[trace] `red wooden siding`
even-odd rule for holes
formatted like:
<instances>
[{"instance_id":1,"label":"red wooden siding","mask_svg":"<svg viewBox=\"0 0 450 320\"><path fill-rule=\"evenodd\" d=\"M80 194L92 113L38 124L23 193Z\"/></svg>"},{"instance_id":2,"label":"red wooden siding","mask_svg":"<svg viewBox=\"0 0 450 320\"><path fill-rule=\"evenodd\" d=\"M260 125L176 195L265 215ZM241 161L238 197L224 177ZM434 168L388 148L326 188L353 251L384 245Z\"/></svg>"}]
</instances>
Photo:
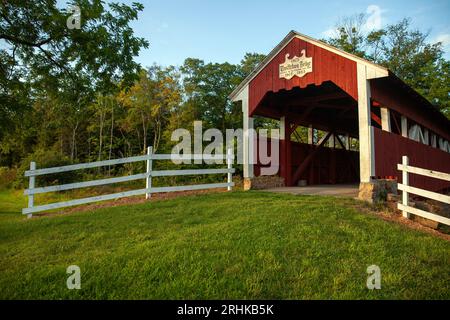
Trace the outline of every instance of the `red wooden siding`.
<instances>
[{"instance_id":1,"label":"red wooden siding","mask_svg":"<svg viewBox=\"0 0 450 320\"><path fill-rule=\"evenodd\" d=\"M397 164L401 163L403 154L409 156L410 165L422 168L449 173L450 171L450 154L439 149L431 147L407 138L375 128L374 129L375 155L375 174L382 177L389 176L395 176L401 181L402 172L397 170ZM412 186L434 191L436 191L450 187L450 182L427 177L420 176L415 174L410 174L410 183Z\"/></svg>"},{"instance_id":2,"label":"red wooden siding","mask_svg":"<svg viewBox=\"0 0 450 320\"><path fill-rule=\"evenodd\" d=\"M297 38L293 38L260 72L249 84L249 109L251 116L266 93L271 91L276 92L280 90L290 90L295 87L304 88L309 85L319 85L326 81L331 81L347 93L357 101L357 71L356 62L350 60ZM313 71L300 78L296 76L289 80L279 78L279 65L285 61L285 55L289 53L289 58L300 56L302 49L306 49L306 57L313 57Z\"/></svg>"}]
</instances>

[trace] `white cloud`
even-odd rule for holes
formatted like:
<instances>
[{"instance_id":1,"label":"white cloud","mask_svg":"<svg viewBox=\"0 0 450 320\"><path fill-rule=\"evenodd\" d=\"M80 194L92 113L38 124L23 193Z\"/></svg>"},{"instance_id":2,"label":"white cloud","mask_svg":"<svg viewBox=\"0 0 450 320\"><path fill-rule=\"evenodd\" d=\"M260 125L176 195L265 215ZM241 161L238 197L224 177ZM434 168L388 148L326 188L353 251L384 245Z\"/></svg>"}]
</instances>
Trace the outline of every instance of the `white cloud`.
<instances>
[{"instance_id":1,"label":"white cloud","mask_svg":"<svg viewBox=\"0 0 450 320\"><path fill-rule=\"evenodd\" d=\"M362 26L362 30L365 34L372 31L381 29L383 26L383 13L387 11L383 9L377 5L372 4L367 7L366 12L367 18ZM321 35L326 38L333 38L338 36L338 31L334 26L322 32Z\"/></svg>"},{"instance_id":2,"label":"white cloud","mask_svg":"<svg viewBox=\"0 0 450 320\"><path fill-rule=\"evenodd\" d=\"M431 43L435 43L440 42L442 43L442 47L444 51L444 56L446 59L450 59L450 33L441 33L436 36L437 37L432 38Z\"/></svg>"},{"instance_id":3,"label":"white cloud","mask_svg":"<svg viewBox=\"0 0 450 320\"><path fill-rule=\"evenodd\" d=\"M433 43L441 42L443 47L450 47L450 33L445 33L447 34L440 34L435 37L433 41Z\"/></svg>"},{"instance_id":4,"label":"white cloud","mask_svg":"<svg viewBox=\"0 0 450 320\"><path fill-rule=\"evenodd\" d=\"M377 5L369 5L366 10L366 12L368 15L368 17L364 27L366 31L371 31L381 29L382 25L382 14L384 11Z\"/></svg>"}]
</instances>

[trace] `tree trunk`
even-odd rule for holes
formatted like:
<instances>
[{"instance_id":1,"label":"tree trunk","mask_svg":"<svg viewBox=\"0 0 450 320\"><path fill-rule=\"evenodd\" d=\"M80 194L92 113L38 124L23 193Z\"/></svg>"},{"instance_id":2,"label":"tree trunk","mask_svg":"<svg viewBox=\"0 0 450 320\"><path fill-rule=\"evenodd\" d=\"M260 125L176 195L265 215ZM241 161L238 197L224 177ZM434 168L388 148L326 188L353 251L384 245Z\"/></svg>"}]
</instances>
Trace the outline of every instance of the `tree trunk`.
<instances>
[{"instance_id":1,"label":"tree trunk","mask_svg":"<svg viewBox=\"0 0 450 320\"><path fill-rule=\"evenodd\" d=\"M75 155L75 151L76 145L75 147L76 141L76 132L79 124L78 119L72 131L72 138L71 155L71 162L75 161L74 160Z\"/></svg>"},{"instance_id":2,"label":"tree trunk","mask_svg":"<svg viewBox=\"0 0 450 320\"><path fill-rule=\"evenodd\" d=\"M88 159L90 162L91 156L91 138L89 133L88 140Z\"/></svg>"},{"instance_id":3,"label":"tree trunk","mask_svg":"<svg viewBox=\"0 0 450 320\"><path fill-rule=\"evenodd\" d=\"M147 128L145 122L145 118L143 112L141 112L142 123L143 129L143 154L147 153L146 152L147 146Z\"/></svg>"},{"instance_id":4,"label":"tree trunk","mask_svg":"<svg viewBox=\"0 0 450 320\"><path fill-rule=\"evenodd\" d=\"M105 118L103 111L101 111L100 114L100 122L99 139L99 148L98 161L101 161L102 148L103 138L102 140L103 134L104 117ZM101 167L98 167L98 173L102 172L101 171Z\"/></svg>"},{"instance_id":5,"label":"tree trunk","mask_svg":"<svg viewBox=\"0 0 450 320\"><path fill-rule=\"evenodd\" d=\"M102 111L100 114L100 122L99 139L99 150L98 161L101 161L102 145L103 128L104 116Z\"/></svg>"},{"instance_id":6,"label":"tree trunk","mask_svg":"<svg viewBox=\"0 0 450 320\"><path fill-rule=\"evenodd\" d=\"M153 147L153 151L156 152L159 146L160 139L161 133L161 123L158 119L156 122L156 124L154 127L154 132Z\"/></svg>"},{"instance_id":7,"label":"tree trunk","mask_svg":"<svg viewBox=\"0 0 450 320\"><path fill-rule=\"evenodd\" d=\"M111 114L111 122L110 139L109 156L109 160L111 160L112 150L113 137L114 119L114 107L112 103ZM109 166L108 173L109 176L110 174L110 172L111 166Z\"/></svg>"}]
</instances>

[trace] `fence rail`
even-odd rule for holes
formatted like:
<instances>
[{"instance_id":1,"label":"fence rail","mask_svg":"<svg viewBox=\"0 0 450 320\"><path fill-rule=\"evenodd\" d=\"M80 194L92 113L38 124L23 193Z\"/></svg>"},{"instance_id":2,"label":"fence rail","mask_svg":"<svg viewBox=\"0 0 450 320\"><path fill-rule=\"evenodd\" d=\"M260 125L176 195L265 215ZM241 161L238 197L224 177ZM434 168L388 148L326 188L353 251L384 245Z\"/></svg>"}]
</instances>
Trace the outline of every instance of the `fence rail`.
<instances>
[{"instance_id":1,"label":"fence rail","mask_svg":"<svg viewBox=\"0 0 450 320\"><path fill-rule=\"evenodd\" d=\"M417 167L411 166L409 164L409 160L407 156L402 156L402 163L397 165L398 170L402 171L402 183L398 185L398 189L402 191L402 203L397 204L398 209L401 210L405 218L410 218L410 214L412 214L436 221L443 224L450 225L450 218L445 217L416 208L409 205L409 193L448 204L450 204L450 196L415 187L409 186L409 173L430 177L447 181L450 181L450 174Z\"/></svg>"},{"instance_id":2,"label":"fence rail","mask_svg":"<svg viewBox=\"0 0 450 320\"><path fill-rule=\"evenodd\" d=\"M161 154L153 154L152 147L148 147L146 155L110 160L48 168L36 169L36 162L30 162L30 170L25 172L25 176L29 178L29 188L24 190L24 194L28 196L28 208L22 209L22 213L31 217L33 213L54 209L84 204L101 201L117 199L132 196L145 195L147 199L150 198L152 193L183 191L207 189L214 188L226 188L229 192L234 185L232 181L232 174L236 172L232 165L234 157L231 148L227 150L227 155L183 155ZM112 165L137 162L146 160L146 172L132 175L87 181L44 187L35 188L35 180L37 176ZM137 180L146 179L146 187L142 189L126 191L117 193L96 196L36 206L34 202L34 195L38 194L76 189L117 183ZM227 183L219 183L156 187L152 187L152 177L176 176L191 175L208 175L210 174L227 174ZM217 169L195 169L173 170L152 170L153 160L226 160L227 168Z\"/></svg>"}]
</instances>

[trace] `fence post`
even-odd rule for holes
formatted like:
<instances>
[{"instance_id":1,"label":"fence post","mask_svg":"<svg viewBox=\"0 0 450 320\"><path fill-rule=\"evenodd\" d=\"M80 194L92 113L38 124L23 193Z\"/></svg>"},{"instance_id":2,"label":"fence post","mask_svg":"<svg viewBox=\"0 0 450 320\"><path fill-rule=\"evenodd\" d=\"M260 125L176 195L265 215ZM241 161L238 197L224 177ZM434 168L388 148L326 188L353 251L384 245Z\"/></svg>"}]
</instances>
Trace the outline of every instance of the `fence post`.
<instances>
[{"instance_id":1,"label":"fence post","mask_svg":"<svg viewBox=\"0 0 450 320\"><path fill-rule=\"evenodd\" d=\"M152 179L151 175L152 167L152 148L151 146L147 148L147 156L148 154L146 173L147 173L146 184L146 189L150 189L152 184ZM146 194L146 199L148 199L151 197L151 193L149 192L147 193Z\"/></svg>"},{"instance_id":2,"label":"fence post","mask_svg":"<svg viewBox=\"0 0 450 320\"><path fill-rule=\"evenodd\" d=\"M233 153L232 148L228 148L227 153L227 168L229 171L227 174L227 183L232 183L232 174L231 172L233 160L232 157ZM231 191L233 187L229 186L227 188L228 191Z\"/></svg>"},{"instance_id":3,"label":"fence post","mask_svg":"<svg viewBox=\"0 0 450 320\"><path fill-rule=\"evenodd\" d=\"M406 186L409 186L409 177L407 169L408 164L409 166L409 161L408 156L402 156L402 167L403 165L402 172L402 184ZM402 203L405 207L409 205L409 197L408 192L403 190L402 193ZM410 218L410 214L406 211L402 211L403 217L408 219Z\"/></svg>"},{"instance_id":4,"label":"fence post","mask_svg":"<svg viewBox=\"0 0 450 320\"><path fill-rule=\"evenodd\" d=\"M30 190L35 188L35 179L36 179L34 175L33 175L29 177L29 188ZM28 196L28 208L32 208L34 205L34 196L35 195L31 194L29 195ZM36 170L36 163L34 162L30 162L30 170ZM27 215L27 218L32 218L32 214L31 213Z\"/></svg>"}]
</instances>

